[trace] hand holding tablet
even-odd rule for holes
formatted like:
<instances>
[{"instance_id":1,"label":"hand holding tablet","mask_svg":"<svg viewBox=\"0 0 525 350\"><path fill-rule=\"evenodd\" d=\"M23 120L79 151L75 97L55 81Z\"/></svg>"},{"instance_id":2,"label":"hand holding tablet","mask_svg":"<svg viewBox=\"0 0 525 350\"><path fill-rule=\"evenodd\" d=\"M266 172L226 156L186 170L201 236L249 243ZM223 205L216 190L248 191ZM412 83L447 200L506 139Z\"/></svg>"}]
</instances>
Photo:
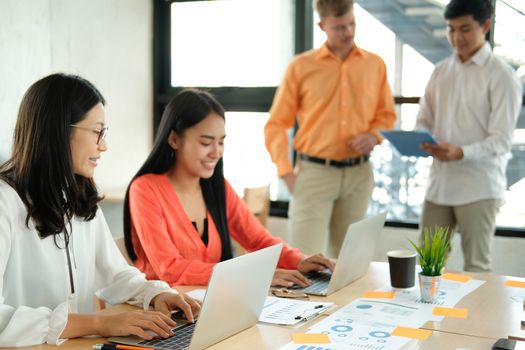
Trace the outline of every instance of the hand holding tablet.
<instances>
[{"instance_id":1,"label":"hand holding tablet","mask_svg":"<svg viewBox=\"0 0 525 350\"><path fill-rule=\"evenodd\" d=\"M437 144L437 141L433 138L431 134L426 131L419 131L421 130L411 131L394 130L392 131L380 131L380 134L385 137L402 156L408 156L425 157L430 156L427 152L421 149L421 144L426 143Z\"/></svg>"}]
</instances>

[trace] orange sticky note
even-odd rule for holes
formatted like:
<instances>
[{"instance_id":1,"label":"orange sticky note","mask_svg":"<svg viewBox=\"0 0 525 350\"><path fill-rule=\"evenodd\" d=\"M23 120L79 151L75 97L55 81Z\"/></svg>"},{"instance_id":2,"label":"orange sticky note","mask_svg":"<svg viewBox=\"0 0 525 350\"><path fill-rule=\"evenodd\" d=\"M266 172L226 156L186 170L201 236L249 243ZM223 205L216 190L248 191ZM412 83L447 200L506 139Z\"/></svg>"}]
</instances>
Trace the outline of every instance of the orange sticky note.
<instances>
[{"instance_id":1,"label":"orange sticky note","mask_svg":"<svg viewBox=\"0 0 525 350\"><path fill-rule=\"evenodd\" d=\"M445 279L460 282L465 283L471 280L472 278L469 276L457 274L449 273L445 273L442 275L442 279Z\"/></svg>"},{"instance_id":2,"label":"orange sticky note","mask_svg":"<svg viewBox=\"0 0 525 350\"><path fill-rule=\"evenodd\" d=\"M508 280L503 284L506 286L510 287L525 288L525 282L521 281L512 280Z\"/></svg>"},{"instance_id":3,"label":"orange sticky note","mask_svg":"<svg viewBox=\"0 0 525 350\"><path fill-rule=\"evenodd\" d=\"M293 343L304 344L325 344L330 343L330 339L328 335L327 334L319 333L296 333L292 334Z\"/></svg>"},{"instance_id":4,"label":"orange sticky note","mask_svg":"<svg viewBox=\"0 0 525 350\"><path fill-rule=\"evenodd\" d=\"M434 307L432 313L433 315L460 318L466 318L468 315L468 310L464 308L456 308L438 307Z\"/></svg>"},{"instance_id":5,"label":"orange sticky note","mask_svg":"<svg viewBox=\"0 0 525 350\"><path fill-rule=\"evenodd\" d=\"M396 327L391 334L393 336L397 336L421 340L426 340L432 333L432 331L423 329L410 328L406 327Z\"/></svg>"},{"instance_id":6,"label":"orange sticky note","mask_svg":"<svg viewBox=\"0 0 525 350\"><path fill-rule=\"evenodd\" d=\"M369 292L365 292L363 295L364 298L378 298L389 299L393 299L395 295L395 292L391 291L367 291Z\"/></svg>"}]
</instances>

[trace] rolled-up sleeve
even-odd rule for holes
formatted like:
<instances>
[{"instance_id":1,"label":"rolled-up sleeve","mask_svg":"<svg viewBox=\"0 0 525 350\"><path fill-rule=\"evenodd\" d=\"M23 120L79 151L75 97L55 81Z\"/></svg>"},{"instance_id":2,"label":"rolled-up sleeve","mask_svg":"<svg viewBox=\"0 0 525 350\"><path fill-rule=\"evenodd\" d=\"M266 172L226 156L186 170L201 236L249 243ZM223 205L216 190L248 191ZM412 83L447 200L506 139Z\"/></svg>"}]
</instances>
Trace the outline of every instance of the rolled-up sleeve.
<instances>
[{"instance_id":1,"label":"rolled-up sleeve","mask_svg":"<svg viewBox=\"0 0 525 350\"><path fill-rule=\"evenodd\" d=\"M67 323L68 315L68 303L64 302L52 310L46 307L32 308L22 306L15 308L4 304L0 304L0 347L15 347L28 346L46 343L52 345L59 345L67 339L61 339L60 337Z\"/></svg>"}]
</instances>

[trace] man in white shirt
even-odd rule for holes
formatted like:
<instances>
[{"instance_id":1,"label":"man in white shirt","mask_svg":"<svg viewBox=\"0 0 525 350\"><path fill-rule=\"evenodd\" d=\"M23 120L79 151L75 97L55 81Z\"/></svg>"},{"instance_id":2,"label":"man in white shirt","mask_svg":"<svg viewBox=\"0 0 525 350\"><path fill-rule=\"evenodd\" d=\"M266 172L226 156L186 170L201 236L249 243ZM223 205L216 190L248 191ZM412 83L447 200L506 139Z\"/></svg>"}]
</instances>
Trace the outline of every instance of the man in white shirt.
<instances>
[{"instance_id":1,"label":"man in white shirt","mask_svg":"<svg viewBox=\"0 0 525 350\"><path fill-rule=\"evenodd\" d=\"M438 141L437 145L425 144L421 146L434 157L420 227L448 226L452 235L457 226L461 236L465 271L491 271L491 248L496 215L503 200L506 183L505 170L514 130L521 106L522 96L522 87L513 69L506 63L492 53L490 45L484 40L489 29L492 10L490 0L451 0L445 10L449 41L454 50L454 54L437 64L420 102L420 109L415 128L429 130Z\"/></svg>"}]
</instances>

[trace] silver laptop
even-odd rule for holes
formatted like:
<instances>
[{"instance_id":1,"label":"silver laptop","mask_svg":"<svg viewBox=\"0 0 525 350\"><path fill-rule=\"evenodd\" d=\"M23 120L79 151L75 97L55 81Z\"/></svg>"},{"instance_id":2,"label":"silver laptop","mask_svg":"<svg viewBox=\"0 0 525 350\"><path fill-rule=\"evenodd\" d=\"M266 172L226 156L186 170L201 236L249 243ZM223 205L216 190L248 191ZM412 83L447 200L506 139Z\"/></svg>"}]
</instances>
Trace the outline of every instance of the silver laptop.
<instances>
[{"instance_id":1,"label":"silver laptop","mask_svg":"<svg viewBox=\"0 0 525 350\"><path fill-rule=\"evenodd\" d=\"M386 219L386 211L379 214L354 223L349 225L333 274L329 270L318 272L310 272L305 275L313 282L310 286L303 288L296 286L292 287L291 289L309 294L325 296L329 295L346 286L364 275L367 271L374 254L377 242Z\"/></svg>"},{"instance_id":2,"label":"silver laptop","mask_svg":"<svg viewBox=\"0 0 525 350\"><path fill-rule=\"evenodd\" d=\"M110 337L109 341L117 343L159 349L178 349L201 350L256 324L264 304L282 248L282 243L261 250L218 263L214 266L198 320L194 324L177 321L177 325L173 330L175 336L165 339L143 340L135 336L127 337Z\"/></svg>"}]
</instances>

